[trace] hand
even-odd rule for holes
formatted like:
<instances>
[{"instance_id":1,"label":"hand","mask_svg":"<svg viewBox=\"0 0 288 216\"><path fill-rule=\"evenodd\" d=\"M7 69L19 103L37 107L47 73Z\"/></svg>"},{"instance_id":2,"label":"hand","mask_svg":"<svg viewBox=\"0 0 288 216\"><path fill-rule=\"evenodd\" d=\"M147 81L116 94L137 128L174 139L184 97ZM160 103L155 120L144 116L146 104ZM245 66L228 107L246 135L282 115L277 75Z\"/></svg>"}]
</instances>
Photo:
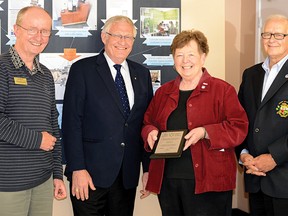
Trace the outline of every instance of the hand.
<instances>
[{"instance_id":1,"label":"hand","mask_svg":"<svg viewBox=\"0 0 288 216\"><path fill-rule=\"evenodd\" d=\"M54 186L54 195L55 199L60 200L65 199L67 196L66 188L63 181L59 179L55 179L53 180Z\"/></svg>"},{"instance_id":2,"label":"hand","mask_svg":"<svg viewBox=\"0 0 288 216\"><path fill-rule=\"evenodd\" d=\"M247 169L246 172L248 174L252 174L258 176L266 176L266 173L264 172L259 171L255 171L255 169Z\"/></svg>"},{"instance_id":3,"label":"hand","mask_svg":"<svg viewBox=\"0 0 288 216\"><path fill-rule=\"evenodd\" d=\"M263 172L259 171L259 170L256 166L253 160L254 160L254 158L251 154L247 153L244 153L240 155L240 159L245 167L246 169L246 173L249 174L253 174L259 176L265 176L267 175Z\"/></svg>"},{"instance_id":4,"label":"hand","mask_svg":"<svg viewBox=\"0 0 288 216\"><path fill-rule=\"evenodd\" d=\"M40 145L40 149L44 150L45 151L50 151L54 149L55 144L57 140L56 138L47 132L43 131L45 132L41 132L42 136L42 140Z\"/></svg>"},{"instance_id":5,"label":"hand","mask_svg":"<svg viewBox=\"0 0 288 216\"><path fill-rule=\"evenodd\" d=\"M247 153L243 153L245 154L241 154L240 159L243 163L247 170L246 171L247 174L251 174L259 176L266 176L266 172L270 171L271 170L277 165L271 155L272 154L263 154L259 156L254 158L253 156Z\"/></svg>"},{"instance_id":6,"label":"hand","mask_svg":"<svg viewBox=\"0 0 288 216\"><path fill-rule=\"evenodd\" d=\"M72 189L72 194L74 197L75 195L78 200L81 199L83 202L86 198L86 201L89 197L89 191L88 187L92 188L90 189L92 190L96 190L91 177L87 171L88 170L79 170L77 171L73 171L72 178L72 186L71 191Z\"/></svg>"},{"instance_id":7,"label":"hand","mask_svg":"<svg viewBox=\"0 0 288 216\"><path fill-rule=\"evenodd\" d=\"M184 138L186 139L185 146L184 145L183 151L185 151L189 146L194 145L201 139L203 139L206 132L205 133L205 128L203 127L199 127L192 129Z\"/></svg>"},{"instance_id":8,"label":"hand","mask_svg":"<svg viewBox=\"0 0 288 216\"><path fill-rule=\"evenodd\" d=\"M258 169L258 171L266 173L274 169L277 165L273 158L271 154L261 154L253 159L253 163Z\"/></svg>"},{"instance_id":9,"label":"hand","mask_svg":"<svg viewBox=\"0 0 288 216\"><path fill-rule=\"evenodd\" d=\"M244 165L245 161L246 162L252 161L254 158L251 154L247 153L243 153L240 155L240 159Z\"/></svg>"},{"instance_id":10,"label":"hand","mask_svg":"<svg viewBox=\"0 0 288 216\"><path fill-rule=\"evenodd\" d=\"M141 190L140 191L141 194L140 199L143 199L149 196L150 195L150 191L146 190L146 186L148 181L149 175L148 171L147 173L146 171L144 174L143 172L142 181L142 185L143 189Z\"/></svg>"},{"instance_id":11,"label":"hand","mask_svg":"<svg viewBox=\"0 0 288 216\"><path fill-rule=\"evenodd\" d=\"M147 141L148 143L150 148L153 149L156 139L157 141L158 132L157 130L153 130L148 134Z\"/></svg>"}]
</instances>

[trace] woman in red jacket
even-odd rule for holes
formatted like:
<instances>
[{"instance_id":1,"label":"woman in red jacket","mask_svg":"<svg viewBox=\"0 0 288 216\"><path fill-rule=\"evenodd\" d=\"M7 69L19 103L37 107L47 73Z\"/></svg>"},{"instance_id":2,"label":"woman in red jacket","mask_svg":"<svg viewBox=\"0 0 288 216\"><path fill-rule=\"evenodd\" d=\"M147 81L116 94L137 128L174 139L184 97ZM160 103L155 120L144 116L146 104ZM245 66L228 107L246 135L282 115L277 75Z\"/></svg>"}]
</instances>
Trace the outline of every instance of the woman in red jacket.
<instances>
[{"instance_id":1,"label":"woman in red jacket","mask_svg":"<svg viewBox=\"0 0 288 216\"><path fill-rule=\"evenodd\" d=\"M175 68L179 75L176 79L165 84L157 91L148 108L144 117L144 126L142 132L146 151L152 151L159 132L169 130L188 129L182 154L179 158L151 159L147 184L141 198L148 196L150 192L157 193L163 216L194 215L192 216L215 215L224 216L231 215L232 203L232 191L235 187L236 181L236 163L234 150L235 146L240 145L247 135L248 122L246 114L239 102L234 87L222 80L212 77L203 66L209 49L206 37L202 32L195 30L190 31L183 31L175 37L171 46L171 50L174 60Z\"/></svg>"}]
</instances>

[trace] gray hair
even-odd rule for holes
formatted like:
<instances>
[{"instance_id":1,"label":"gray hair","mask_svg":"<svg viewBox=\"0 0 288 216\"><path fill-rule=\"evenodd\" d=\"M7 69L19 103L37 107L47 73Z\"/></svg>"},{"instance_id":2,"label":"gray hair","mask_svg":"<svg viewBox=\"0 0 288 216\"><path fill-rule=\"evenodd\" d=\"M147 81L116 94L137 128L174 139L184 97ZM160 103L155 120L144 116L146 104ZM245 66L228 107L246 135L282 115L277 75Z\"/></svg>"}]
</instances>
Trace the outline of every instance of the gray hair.
<instances>
[{"instance_id":1,"label":"gray hair","mask_svg":"<svg viewBox=\"0 0 288 216\"><path fill-rule=\"evenodd\" d=\"M269 21L274 20L281 20L286 21L287 29L288 31L288 17L285 16L281 14L274 14L269 16L268 16L266 20L264 26L263 24L263 28L264 30L265 26Z\"/></svg>"},{"instance_id":2,"label":"gray hair","mask_svg":"<svg viewBox=\"0 0 288 216\"><path fill-rule=\"evenodd\" d=\"M27 7L23 7L22 10L21 8L17 15L16 22L17 25L21 25L23 18L23 17L26 13L28 11L31 9L35 8L40 9L47 13L49 16L50 18L51 16L46 10L41 7L37 6L25 6Z\"/></svg>"},{"instance_id":3,"label":"gray hair","mask_svg":"<svg viewBox=\"0 0 288 216\"><path fill-rule=\"evenodd\" d=\"M108 32L109 32L110 29L112 25L113 24L117 22L126 22L132 26L133 28L133 36L136 37L137 33L136 26L135 28L134 24L130 18L126 16L121 15L117 15L112 17L111 17L106 21L102 30L103 33Z\"/></svg>"}]
</instances>

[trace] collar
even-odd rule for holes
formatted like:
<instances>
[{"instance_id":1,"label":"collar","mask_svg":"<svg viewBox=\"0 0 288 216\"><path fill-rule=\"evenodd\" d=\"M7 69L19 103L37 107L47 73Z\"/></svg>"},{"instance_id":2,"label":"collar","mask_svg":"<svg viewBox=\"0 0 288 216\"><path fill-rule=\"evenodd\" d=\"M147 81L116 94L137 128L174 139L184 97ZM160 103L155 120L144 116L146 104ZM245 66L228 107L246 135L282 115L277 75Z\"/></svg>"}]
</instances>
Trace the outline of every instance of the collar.
<instances>
[{"instance_id":1,"label":"collar","mask_svg":"<svg viewBox=\"0 0 288 216\"><path fill-rule=\"evenodd\" d=\"M104 50L104 56L106 59L111 71L116 69L113 68L113 64L114 66L115 64L107 54ZM129 71L128 64L126 60L124 60L121 64L122 68L126 71Z\"/></svg>"},{"instance_id":2,"label":"collar","mask_svg":"<svg viewBox=\"0 0 288 216\"><path fill-rule=\"evenodd\" d=\"M33 64L33 69L31 70L27 68L24 62L19 55L17 51L14 47L15 46L11 46L9 50L9 52L11 56L12 62L15 68L18 69L24 66L28 70L31 75L36 74L39 70L43 75L44 73L44 72L41 67L39 61L35 56Z\"/></svg>"},{"instance_id":3,"label":"collar","mask_svg":"<svg viewBox=\"0 0 288 216\"><path fill-rule=\"evenodd\" d=\"M276 71L279 72L284 64L288 58L288 53L287 55L274 65L273 64L273 68L276 67ZM268 56L263 63L262 66L263 70L264 68L265 73L268 73L270 70L269 66L270 60Z\"/></svg>"},{"instance_id":4,"label":"collar","mask_svg":"<svg viewBox=\"0 0 288 216\"><path fill-rule=\"evenodd\" d=\"M202 70L203 74L199 81L198 85L196 87L193 91L193 92L208 91L209 87L210 89L211 76L208 72L206 68L203 67ZM182 78L181 77L180 75L176 77L177 78L173 81L173 86L170 88L166 90L167 95L168 94L172 94L176 92L178 92L180 83ZM195 92L194 94L196 94Z\"/></svg>"}]
</instances>

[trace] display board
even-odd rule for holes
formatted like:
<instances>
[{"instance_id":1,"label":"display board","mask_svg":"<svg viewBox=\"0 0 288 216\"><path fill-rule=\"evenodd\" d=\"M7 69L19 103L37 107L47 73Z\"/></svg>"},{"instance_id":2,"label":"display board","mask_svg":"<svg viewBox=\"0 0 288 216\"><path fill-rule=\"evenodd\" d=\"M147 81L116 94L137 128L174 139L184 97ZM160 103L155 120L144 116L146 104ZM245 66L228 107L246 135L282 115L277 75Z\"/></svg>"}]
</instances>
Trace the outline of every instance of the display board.
<instances>
[{"instance_id":1,"label":"display board","mask_svg":"<svg viewBox=\"0 0 288 216\"><path fill-rule=\"evenodd\" d=\"M72 64L80 59L93 55L97 55L103 48L100 36L103 25L108 18L114 15L124 15L130 17L133 21L137 29L138 34L135 40L133 50L128 58L145 66L150 70L151 74L154 91L162 84L176 77L177 75L173 68L173 60L170 51L170 46L175 35L180 32L181 22L181 1L177 0L120 0L25 0L5 0L0 2L0 20L1 32L0 37L1 41L1 53L6 52L15 42L15 37L13 27L15 23L17 14L20 9L26 6L35 5L42 7L50 13L52 18L52 33L50 37L50 41L44 52L39 55L39 61L50 69L54 78L55 84L57 108L59 112L59 124L61 127L63 97L65 90L66 81L69 74L69 69Z\"/></svg>"},{"instance_id":2,"label":"display board","mask_svg":"<svg viewBox=\"0 0 288 216\"><path fill-rule=\"evenodd\" d=\"M156 87L172 79L177 75L173 68L173 61L170 52L170 45L175 35L180 31L181 1L177 0L166 1L164 0L156 1L150 0L124 0L120 1L116 0L45 0L6 0L0 2L1 47L1 52L7 51L11 45L15 44L15 37L13 33L13 29L18 11L23 7L30 5L37 5L46 9L51 15L53 20L52 33L50 38L50 42L44 52L39 56L41 63L45 64L52 71L55 79L57 89L61 83L60 92L57 92L58 96L65 90L65 78L67 77L71 64L80 59L88 56L97 54L104 48L100 38L101 29L106 19L114 15L119 14L129 16L134 22L138 32L133 49L129 58L144 65L150 69ZM57 101L62 98L57 97Z\"/></svg>"}]
</instances>

